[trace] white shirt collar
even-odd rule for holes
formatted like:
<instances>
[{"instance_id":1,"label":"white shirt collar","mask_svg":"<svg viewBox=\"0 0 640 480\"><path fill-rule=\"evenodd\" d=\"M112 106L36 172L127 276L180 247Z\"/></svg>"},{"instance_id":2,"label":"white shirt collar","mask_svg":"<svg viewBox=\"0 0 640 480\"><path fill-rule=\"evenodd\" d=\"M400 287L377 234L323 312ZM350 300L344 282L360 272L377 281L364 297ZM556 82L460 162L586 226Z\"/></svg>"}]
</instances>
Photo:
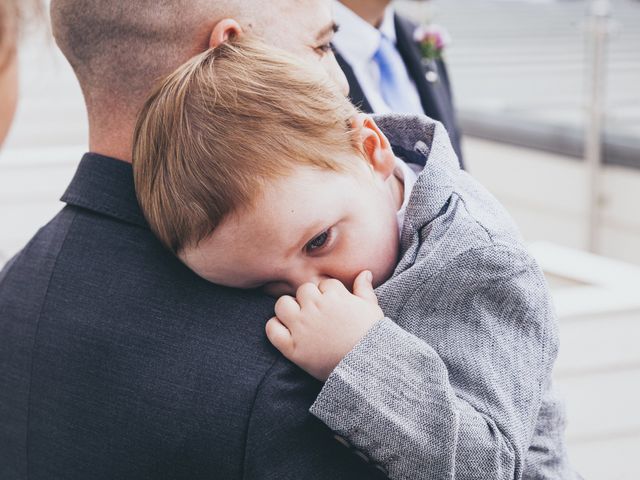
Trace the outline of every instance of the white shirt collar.
<instances>
[{"instance_id":1,"label":"white shirt collar","mask_svg":"<svg viewBox=\"0 0 640 480\"><path fill-rule=\"evenodd\" d=\"M349 64L356 65L369 62L375 54L379 46L381 33L393 42L396 43L395 14L391 5L386 8L385 13L380 29L375 28L347 7L338 1L334 1L334 19L340 28L333 39L333 43Z\"/></svg>"},{"instance_id":2,"label":"white shirt collar","mask_svg":"<svg viewBox=\"0 0 640 480\"><path fill-rule=\"evenodd\" d=\"M403 228L406 210L413 188L417 180L419 172L423 169L421 166L414 164L408 164L396 156L394 174L399 180L403 182L403 203L396 213L398 222L398 227L400 236Z\"/></svg>"},{"instance_id":3,"label":"white shirt collar","mask_svg":"<svg viewBox=\"0 0 640 480\"><path fill-rule=\"evenodd\" d=\"M395 25L395 11L390 3L385 10L384 18L379 28L379 30L386 38L390 40L395 44L397 41L397 37Z\"/></svg>"}]
</instances>

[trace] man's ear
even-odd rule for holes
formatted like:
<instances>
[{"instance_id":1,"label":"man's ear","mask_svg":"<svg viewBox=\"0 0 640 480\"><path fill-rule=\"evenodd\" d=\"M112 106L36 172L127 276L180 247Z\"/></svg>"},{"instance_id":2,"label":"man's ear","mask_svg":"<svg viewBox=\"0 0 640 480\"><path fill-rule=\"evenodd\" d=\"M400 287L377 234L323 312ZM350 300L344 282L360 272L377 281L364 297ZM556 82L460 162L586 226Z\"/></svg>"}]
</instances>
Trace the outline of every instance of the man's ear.
<instances>
[{"instance_id":1,"label":"man's ear","mask_svg":"<svg viewBox=\"0 0 640 480\"><path fill-rule=\"evenodd\" d=\"M227 18L220 21L215 25L211 33L209 41L209 48L214 48L218 46L232 38L242 35L243 31L239 24L236 20Z\"/></svg>"},{"instance_id":2,"label":"man's ear","mask_svg":"<svg viewBox=\"0 0 640 480\"><path fill-rule=\"evenodd\" d=\"M370 116L363 114L358 114L352 120L352 127L354 128L357 140L360 144L361 149L370 165L375 173L385 180L392 174L395 168L395 156L388 140L384 134Z\"/></svg>"}]
</instances>

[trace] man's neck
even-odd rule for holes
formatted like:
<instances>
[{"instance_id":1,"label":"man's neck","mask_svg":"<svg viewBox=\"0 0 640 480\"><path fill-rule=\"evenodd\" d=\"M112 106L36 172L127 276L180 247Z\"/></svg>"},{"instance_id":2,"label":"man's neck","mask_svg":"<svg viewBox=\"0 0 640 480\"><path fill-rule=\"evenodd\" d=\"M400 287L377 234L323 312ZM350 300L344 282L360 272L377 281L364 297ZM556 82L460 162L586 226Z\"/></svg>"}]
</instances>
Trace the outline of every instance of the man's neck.
<instances>
[{"instance_id":1,"label":"man's neck","mask_svg":"<svg viewBox=\"0 0 640 480\"><path fill-rule=\"evenodd\" d=\"M339 1L375 28L379 28L383 20L386 7L390 4L391 0L341 0Z\"/></svg>"},{"instance_id":2,"label":"man's neck","mask_svg":"<svg viewBox=\"0 0 640 480\"><path fill-rule=\"evenodd\" d=\"M106 156L131 163L132 155L132 133L134 129L135 120L127 120L120 118L119 122L105 121L89 121L89 148L91 152Z\"/></svg>"}]
</instances>

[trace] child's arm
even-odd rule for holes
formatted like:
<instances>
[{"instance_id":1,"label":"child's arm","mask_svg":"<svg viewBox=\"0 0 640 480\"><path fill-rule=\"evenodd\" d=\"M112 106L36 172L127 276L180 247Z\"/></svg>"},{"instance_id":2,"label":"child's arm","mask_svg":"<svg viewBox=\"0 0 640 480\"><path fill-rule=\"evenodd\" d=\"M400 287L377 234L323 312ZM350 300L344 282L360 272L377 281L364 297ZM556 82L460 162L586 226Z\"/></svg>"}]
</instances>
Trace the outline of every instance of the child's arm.
<instances>
[{"instance_id":1,"label":"child's arm","mask_svg":"<svg viewBox=\"0 0 640 480\"><path fill-rule=\"evenodd\" d=\"M468 251L437 275L424 278L407 305L420 338L404 330L389 319L368 323L367 331L331 373L311 412L370 458L387 469L391 479L427 478L512 479L522 476L527 451L536 422L544 386L548 380L557 349L553 314L542 273L526 255L497 247ZM298 352L289 358L313 374L306 352L322 352L333 339L341 339L345 328L356 320L358 332L366 329L358 321L359 305L374 303L338 290L332 294L334 302L349 305L345 316L337 309L325 309L322 302L311 302L307 309L319 311L304 322L328 322L330 330L297 328L302 316L284 313L291 337L289 344ZM290 351L270 335L271 339L286 357ZM314 373L322 379L330 367L329 363Z\"/></svg>"}]
</instances>

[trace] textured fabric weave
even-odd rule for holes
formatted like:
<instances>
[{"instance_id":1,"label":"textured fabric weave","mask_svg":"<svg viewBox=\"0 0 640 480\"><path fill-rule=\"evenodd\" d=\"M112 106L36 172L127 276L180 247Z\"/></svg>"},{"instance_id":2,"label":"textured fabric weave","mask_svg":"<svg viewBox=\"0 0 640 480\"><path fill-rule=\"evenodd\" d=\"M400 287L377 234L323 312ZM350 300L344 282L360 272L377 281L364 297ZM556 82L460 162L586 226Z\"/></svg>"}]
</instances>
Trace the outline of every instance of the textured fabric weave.
<instances>
[{"instance_id":1,"label":"textured fabric weave","mask_svg":"<svg viewBox=\"0 0 640 480\"><path fill-rule=\"evenodd\" d=\"M396 151L408 162L425 164L409 200L401 241L401 259L391 279L377 289L378 298L387 318L375 325L333 372L309 411L387 470L391 479L573 479L563 443L564 414L551 386L551 370L557 354L558 340L553 308L543 273L523 246L521 238L503 207L469 175L460 170L447 134L442 125L425 117L393 115L375 118Z\"/></svg>"}]
</instances>

